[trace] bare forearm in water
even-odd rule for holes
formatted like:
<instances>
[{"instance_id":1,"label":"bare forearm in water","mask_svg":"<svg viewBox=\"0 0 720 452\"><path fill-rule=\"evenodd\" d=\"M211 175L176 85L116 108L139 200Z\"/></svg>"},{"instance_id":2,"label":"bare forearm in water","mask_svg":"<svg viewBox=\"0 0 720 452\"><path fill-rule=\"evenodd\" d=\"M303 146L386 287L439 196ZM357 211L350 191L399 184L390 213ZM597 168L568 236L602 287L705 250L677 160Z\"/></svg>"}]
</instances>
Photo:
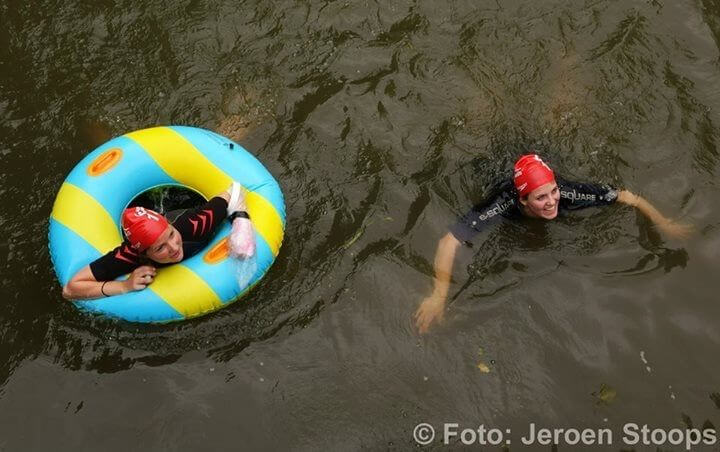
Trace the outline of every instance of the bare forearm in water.
<instances>
[{"instance_id":1,"label":"bare forearm in water","mask_svg":"<svg viewBox=\"0 0 720 452\"><path fill-rule=\"evenodd\" d=\"M454 235L448 233L439 241L434 261L434 286L432 294L422 301L415 314L416 325L420 333L426 333L434 321L441 322L444 316L444 311L452 278L452 272L455 256L457 249L461 244Z\"/></svg>"},{"instance_id":2,"label":"bare forearm in water","mask_svg":"<svg viewBox=\"0 0 720 452\"><path fill-rule=\"evenodd\" d=\"M692 225L678 223L666 217L648 201L642 197L627 190L620 190L617 201L635 208L645 216L661 231L669 237L682 239L686 238L692 233L694 229Z\"/></svg>"}]
</instances>

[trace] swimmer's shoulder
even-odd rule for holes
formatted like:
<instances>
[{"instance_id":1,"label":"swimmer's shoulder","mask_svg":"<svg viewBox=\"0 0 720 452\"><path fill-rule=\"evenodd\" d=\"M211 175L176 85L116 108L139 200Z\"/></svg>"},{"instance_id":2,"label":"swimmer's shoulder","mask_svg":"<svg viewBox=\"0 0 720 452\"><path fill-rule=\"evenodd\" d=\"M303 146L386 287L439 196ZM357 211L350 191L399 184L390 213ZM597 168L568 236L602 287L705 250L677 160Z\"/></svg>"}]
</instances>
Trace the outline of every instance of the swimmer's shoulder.
<instances>
[{"instance_id":1,"label":"swimmer's shoulder","mask_svg":"<svg viewBox=\"0 0 720 452\"><path fill-rule=\"evenodd\" d=\"M517 198L517 191L512 180L510 179L504 179L496 182L487 190L487 194L484 198L483 204L489 204L499 200L511 200Z\"/></svg>"}]
</instances>

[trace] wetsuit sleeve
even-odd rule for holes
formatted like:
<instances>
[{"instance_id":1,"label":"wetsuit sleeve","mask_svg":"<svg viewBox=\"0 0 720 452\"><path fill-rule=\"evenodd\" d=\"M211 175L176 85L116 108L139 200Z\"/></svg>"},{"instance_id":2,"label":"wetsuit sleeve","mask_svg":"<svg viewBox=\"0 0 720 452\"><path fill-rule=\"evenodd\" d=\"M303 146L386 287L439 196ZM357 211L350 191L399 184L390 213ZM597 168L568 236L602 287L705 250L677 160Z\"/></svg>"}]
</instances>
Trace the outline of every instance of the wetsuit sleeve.
<instances>
[{"instance_id":1,"label":"wetsuit sleeve","mask_svg":"<svg viewBox=\"0 0 720 452\"><path fill-rule=\"evenodd\" d=\"M129 273L141 265L139 254L134 250L130 246L127 242L123 243L108 253L89 264L90 270L97 281L109 281L114 280L118 277Z\"/></svg>"},{"instance_id":2,"label":"wetsuit sleeve","mask_svg":"<svg viewBox=\"0 0 720 452\"><path fill-rule=\"evenodd\" d=\"M616 201L618 194L618 190L610 185L604 184L582 183L564 180L558 180L558 184L560 191L561 201L562 207L569 210L573 210L591 207L608 205L612 204Z\"/></svg>"},{"instance_id":3,"label":"wetsuit sleeve","mask_svg":"<svg viewBox=\"0 0 720 452\"><path fill-rule=\"evenodd\" d=\"M516 207L512 193L503 193L489 199L491 200L477 205L459 219L455 224L450 227L450 231L459 241L467 244L480 232L498 221L501 215Z\"/></svg>"},{"instance_id":4,"label":"wetsuit sleeve","mask_svg":"<svg viewBox=\"0 0 720 452\"><path fill-rule=\"evenodd\" d=\"M214 234L216 230L223 222L227 215L227 201L220 197L215 197L196 209L188 210L177 218L173 225L179 232L184 241L203 242L209 240Z\"/></svg>"}]
</instances>

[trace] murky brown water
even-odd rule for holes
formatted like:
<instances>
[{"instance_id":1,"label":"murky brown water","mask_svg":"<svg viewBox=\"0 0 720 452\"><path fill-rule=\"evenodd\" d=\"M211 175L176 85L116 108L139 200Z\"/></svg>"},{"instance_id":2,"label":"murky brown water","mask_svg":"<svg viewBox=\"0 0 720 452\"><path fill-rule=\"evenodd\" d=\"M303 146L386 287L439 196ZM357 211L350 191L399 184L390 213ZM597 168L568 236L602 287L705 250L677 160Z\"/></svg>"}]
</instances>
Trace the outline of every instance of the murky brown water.
<instances>
[{"instance_id":1,"label":"murky brown water","mask_svg":"<svg viewBox=\"0 0 720 452\"><path fill-rule=\"evenodd\" d=\"M718 124L720 107L720 5L717 1L439 2L145 1L0 3L0 228L0 262L4 308L0 312L0 450L315 450L405 450L417 447L411 433L418 422L513 429L512 450L550 450L550 446L521 446L518 441L530 422L550 427L607 427L616 431L616 443L593 450L621 450L621 426L630 421L664 428L720 425L719 304ZM61 299L47 252L47 221L56 191L72 166L107 137L158 124L189 124L222 131L254 151L281 183L287 200L288 226L280 257L264 281L245 300L211 316L179 325L146 327L114 323L81 314ZM627 207L595 209L538 227L507 223L486 234L457 258L451 305L444 324L422 337L413 329L412 314L430 290L434 248L449 224L506 172L517 155L530 146L545 152L560 173L583 179L613 182L643 194L665 212L695 224L699 232L687 242L668 241Z\"/></svg>"}]
</instances>

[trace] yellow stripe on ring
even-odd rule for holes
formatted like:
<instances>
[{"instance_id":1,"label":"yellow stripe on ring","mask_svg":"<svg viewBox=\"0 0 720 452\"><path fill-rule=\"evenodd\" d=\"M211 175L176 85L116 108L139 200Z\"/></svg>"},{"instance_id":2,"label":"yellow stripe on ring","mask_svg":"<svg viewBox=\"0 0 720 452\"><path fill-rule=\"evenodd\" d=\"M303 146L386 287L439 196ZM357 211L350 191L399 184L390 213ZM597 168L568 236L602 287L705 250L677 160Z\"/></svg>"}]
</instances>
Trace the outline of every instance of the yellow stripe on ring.
<instances>
[{"instance_id":1,"label":"yellow stripe on ring","mask_svg":"<svg viewBox=\"0 0 720 452\"><path fill-rule=\"evenodd\" d=\"M229 187L233 180L229 175L215 165L199 150L189 141L179 133L172 129L165 127L157 127L129 133L125 135L137 142L158 165L171 177L181 184L191 187L197 190L208 199L224 191ZM278 254L284 232L281 219L274 207L267 199L257 193L246 190L246 201L253 225L269 246L274 256Z\"/></svg>"},{"instance_id":2,"label":"yellow stripe on ring","mask_svg":"<svg viewBox=\"0 0 720 452\"><path fill-rule=\"evenodd\" d=\"M168 266L158 270L156 278L148 288L154 292L177 311L187 318L194 317L216 309L222 306L221 300L208 284L194 272L182 264Z\"/></svg>"},{"instance_id":3,"label":"yellow stripe on ring","mask_svg":"<svg viewBox=\"0 0 720 452\"><path fill-rule=\"evenodd\" d=\"M157 127L129 133L125 135L138 143L157 164L172 178L181 184L191 187L197 190L208 199L226 190L232 184L233 179L207 159L204 154L189 141L176 131L166 127Z\"/></svg>"},{"instance_id":4,"label":"yellow stripe on ring","mask_svg":"<svg viewBox=\"0 0 720 452\"><path fill-rule=\"evenodd\" d=\"M51 215L54 219L70 229L77 234L102 254L106 253L116 247L122 240L118 228L107 210L93 197L75 185L65 182L61 187L57 196Z\"/></svg>"}]
</instances>

